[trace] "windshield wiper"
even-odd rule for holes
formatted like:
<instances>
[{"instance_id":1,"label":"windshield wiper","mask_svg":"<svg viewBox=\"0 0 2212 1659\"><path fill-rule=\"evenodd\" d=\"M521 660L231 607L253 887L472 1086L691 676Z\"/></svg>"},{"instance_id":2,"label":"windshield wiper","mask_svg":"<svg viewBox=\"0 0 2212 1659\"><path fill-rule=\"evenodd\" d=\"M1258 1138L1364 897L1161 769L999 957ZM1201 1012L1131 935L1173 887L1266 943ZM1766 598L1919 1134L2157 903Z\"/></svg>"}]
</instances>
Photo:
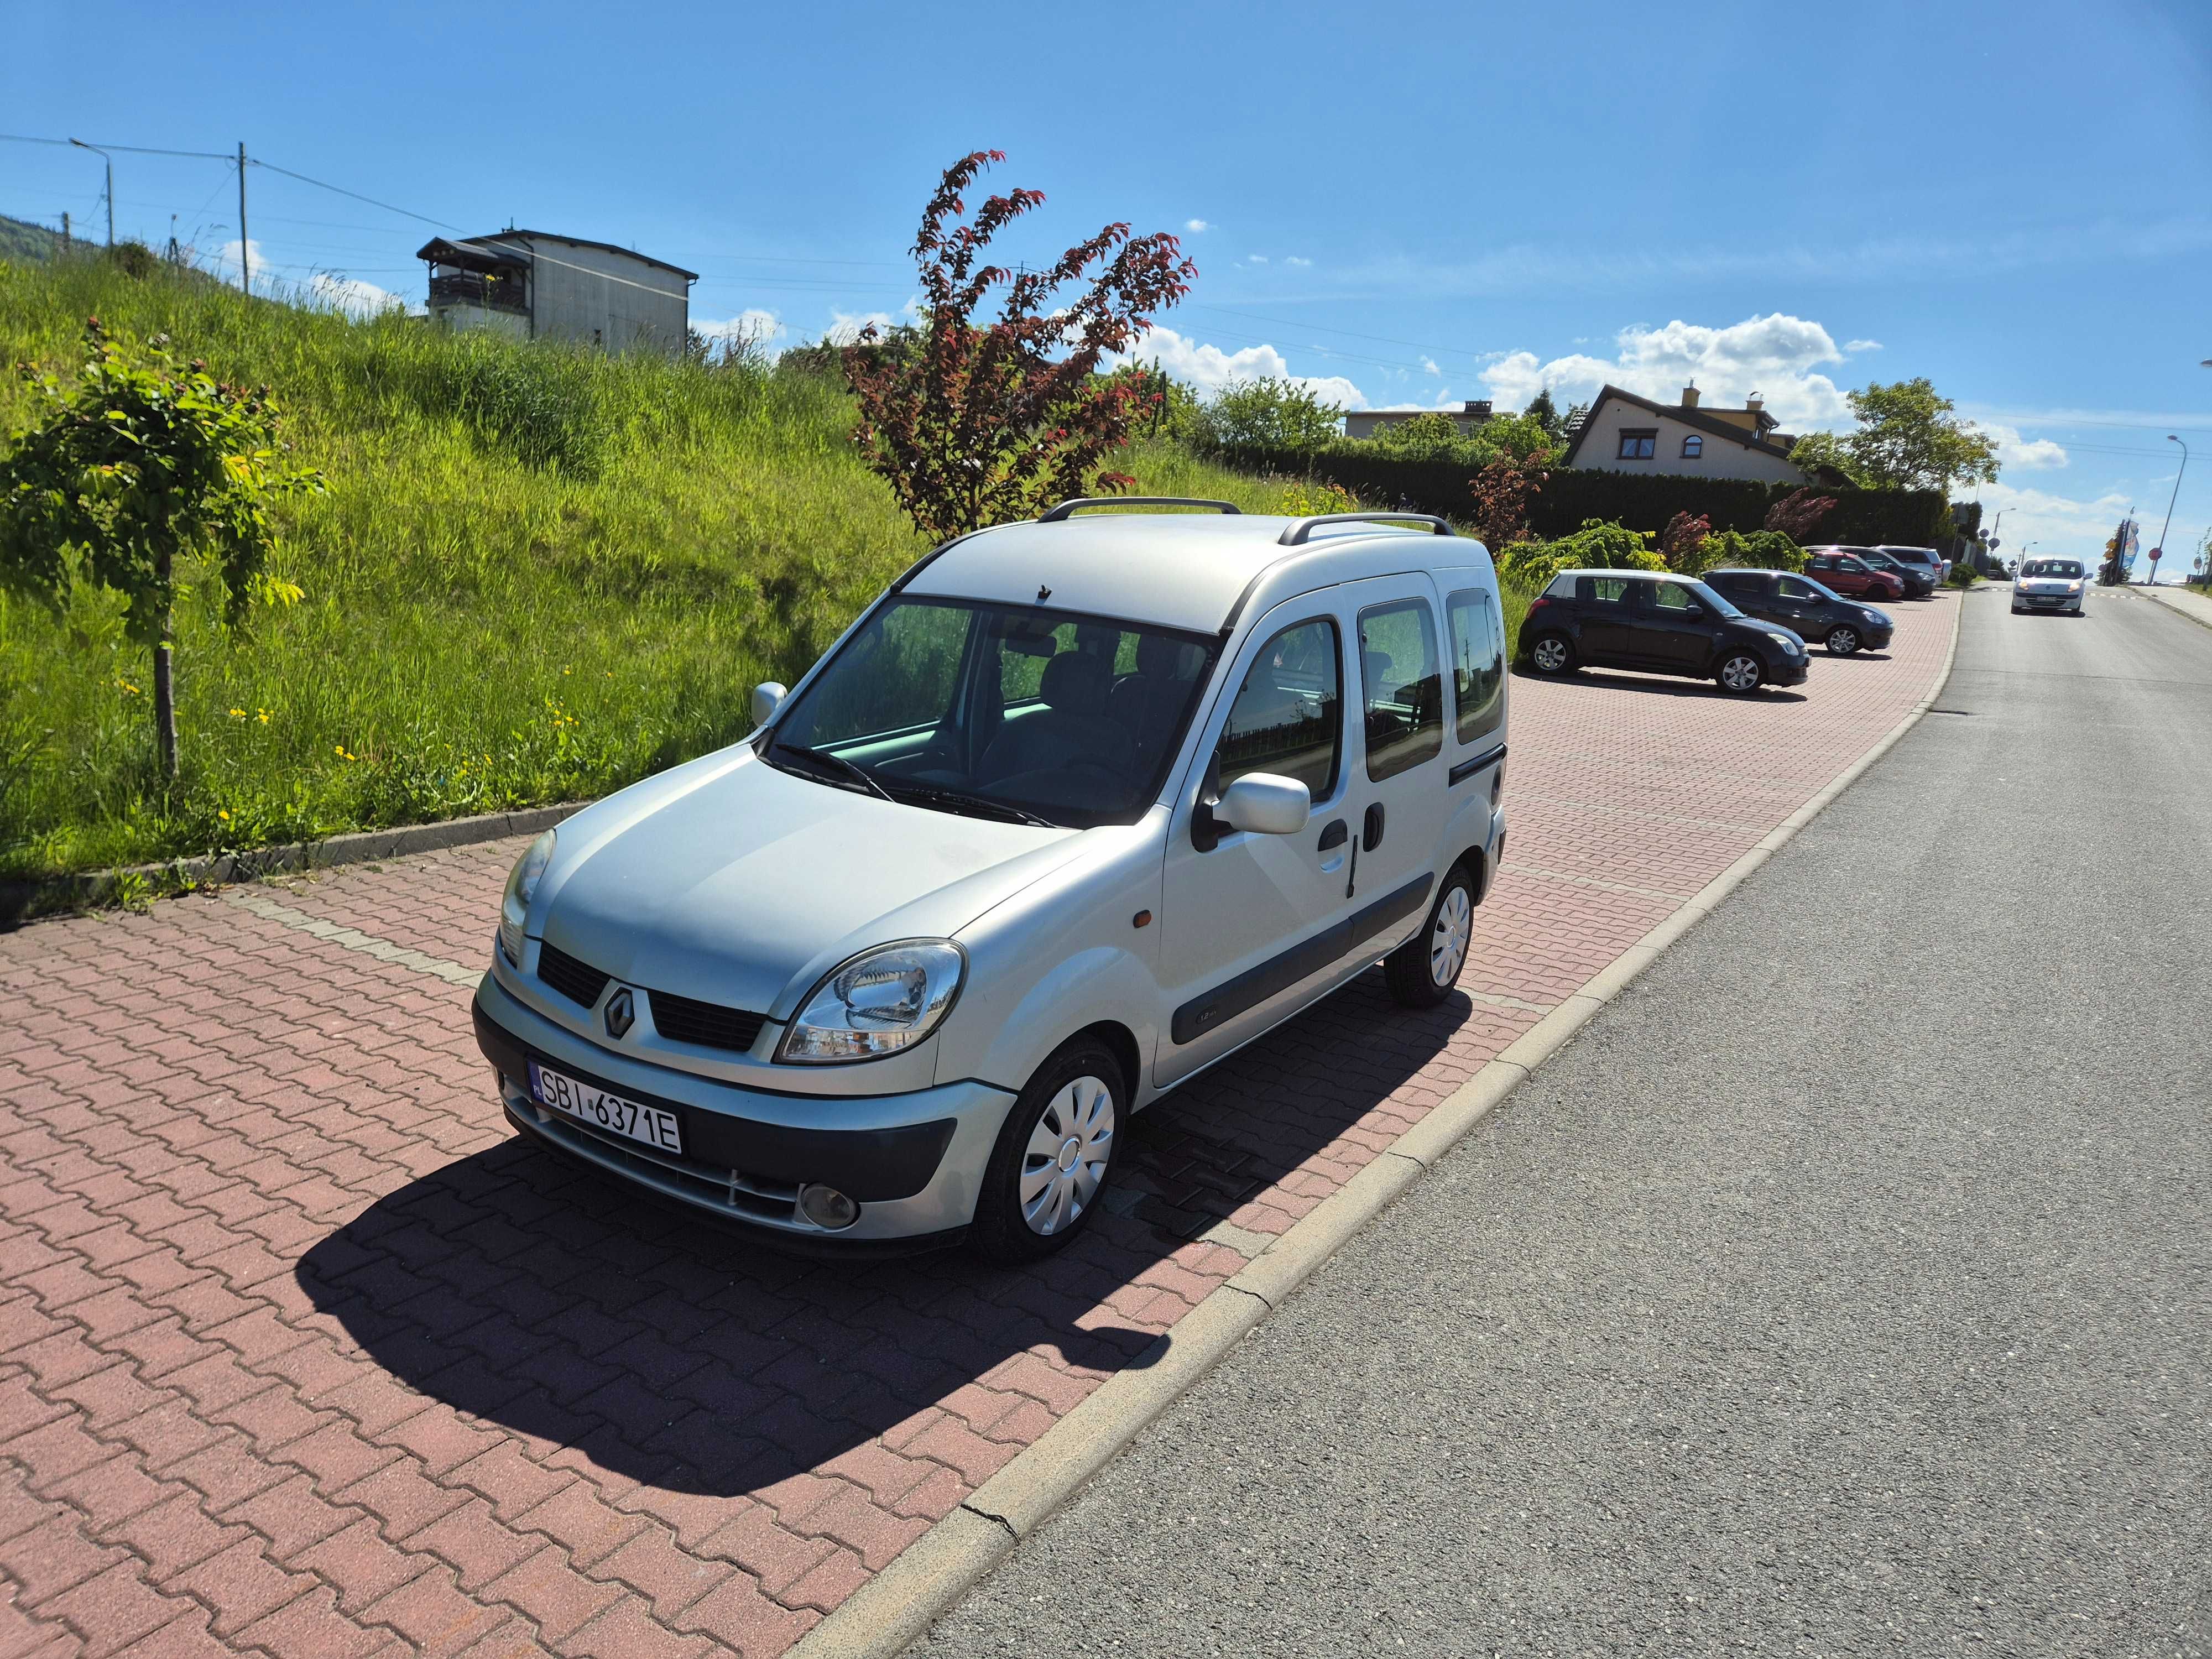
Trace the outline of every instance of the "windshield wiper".
<instances>
[{"instance_id":1,"label":"windshield wiper","mask_svg":"<svg viewBox=\"0 0 2212 1659\"><path fill-rule=\"evenodd\" d=\"M770 754L784 754L827 763L842 770L854 779L868 792L892 804L897 804L896 799L864 768L845 757L829 750L777 742L772 745Z\"/></svg>"},{"instance_id":2,"label":"windshield wiper","mask_svg":"<svg viewBox=\"0 0 2212 1659\"><path fill-rule=\"evenodd\" d=\"M901 798L915 804L936 806L945 810L1040 827L1061 828L1065 826L1010 803L933 786L901 785Z\"/></svg>"}]
</instances>

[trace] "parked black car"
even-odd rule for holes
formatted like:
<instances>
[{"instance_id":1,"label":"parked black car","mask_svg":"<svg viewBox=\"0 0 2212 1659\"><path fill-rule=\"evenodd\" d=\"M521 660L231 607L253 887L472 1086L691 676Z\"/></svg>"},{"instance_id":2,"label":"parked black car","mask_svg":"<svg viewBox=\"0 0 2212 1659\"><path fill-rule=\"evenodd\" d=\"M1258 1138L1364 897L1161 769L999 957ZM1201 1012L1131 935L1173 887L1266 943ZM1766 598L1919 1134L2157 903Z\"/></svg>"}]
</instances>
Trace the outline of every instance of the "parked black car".
<instances>
[{"instance_id":1,"label":"parked black car","mask_svg":"<svg viewBox=\"0 0 2212 1659\"><path fill-rule=\"evenodd\" d=\"M1526 660L1539 674L1559 677L1583 666L1613 667L1715 680L1725 692L1747 696L1764 684L1796 685L1808 678L1808 660L1802 639L1792 631L1751 618L1703 581L1640 571L1601 569L1562 571L1532 604L1520 629Z\"/></svg>"},{"instance_id":2,"label":"parked black car","mask_svg":"<svg viewBox=\"0 0 2212 1659\"><path fill-rule=\"evenodd\" d=\"M1875 568L1887 571L1898 576L1905 584L1905 598L1924 598L1933 596L1936 584L1933 571L1929 568L1899 559L1879 549L1854 546L1847 550Z\"/></svg>"},{"instance_id":3,"label":"parked black car","mask_svg":"<svg viewBox=\"0 0 2212 1659\"><path fill-rule=\"evenodd\" d=\"M1735 568L1710 571L1704 580L1751 617L1785 627L1806 640L1821 641L1832 655L1849 656L1863 649L1882 650L1890 644L1894 630L1893 618L1881 609L1844 598L1808 577L1771 569Z\"/></svg>"}]
</instances>

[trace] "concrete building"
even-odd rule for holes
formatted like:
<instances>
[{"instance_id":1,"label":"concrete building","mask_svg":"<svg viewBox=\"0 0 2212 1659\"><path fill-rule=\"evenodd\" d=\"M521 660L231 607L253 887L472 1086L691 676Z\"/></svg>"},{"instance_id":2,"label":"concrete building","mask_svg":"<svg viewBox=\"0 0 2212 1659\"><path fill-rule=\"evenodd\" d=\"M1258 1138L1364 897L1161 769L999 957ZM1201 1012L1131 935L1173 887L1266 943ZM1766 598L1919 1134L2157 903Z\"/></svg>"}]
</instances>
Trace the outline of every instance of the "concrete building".
<instances>
[{"instance_id":1,"label":"concrete building","mask_svg":"<svg viewBox=\"0 0 2212 1659\"><path fill-rule=\"evenodd\" d=\"M1814 481L1788 458L1796 436L1780 432L1759 396L1753 394L1741 409L1704 406L1695 386L1685 388L1680 405L1665 405L1607 384L1571 437L1563 464L1570 468L1680 474L1722 478L1798 483Z\"/></svg>"},{"instance_id":2,"label":"concrete building","mask_svg":"<svg viewBox=\"0 0 2212 1659\"><path fill-rule=\"evenodd\" d=\"M434 239L417 252L429 267L428 307L434 322L453 328L485 330L519 338L547 338L586 343L611 350L648 349L673 355L683 349L688 334L688 293L697 273L605 243L528 230L512 230L462 240Z\"/></svg>"},{"instance_id":3,"label":"concrete building","mask_svg":"<svg viewBox=\"0 0 2212 1659\"><path fill-rule=\"evenodd\" d=\"M1345 416L1346 437L1356 439L1371 439L1384 428L1424 415L1440 413L1449 414L1462 437L1467 437L1493 416L1491 400L1467 401L1462 410L1412 409L1350 411Z\"/></svg>"}]
</instances>

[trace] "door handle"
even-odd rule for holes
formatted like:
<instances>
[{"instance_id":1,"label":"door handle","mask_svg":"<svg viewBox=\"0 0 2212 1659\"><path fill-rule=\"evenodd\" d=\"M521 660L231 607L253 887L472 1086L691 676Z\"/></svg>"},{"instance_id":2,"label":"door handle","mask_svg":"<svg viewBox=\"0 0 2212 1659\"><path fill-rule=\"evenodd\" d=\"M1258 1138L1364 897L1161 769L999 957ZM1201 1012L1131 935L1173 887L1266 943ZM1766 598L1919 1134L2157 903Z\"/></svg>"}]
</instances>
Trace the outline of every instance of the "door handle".
<instances>
[{"instance_id":1,"label":"door handle","mask_svg":"<svg viewBox=\"0 0 2212 1659\"><path fill-rule=\"evenodd\" d=\"M1384 835L1385 814L1383 804L1378 801L1370 805L1365 811L1362 839L1363 849L1370 853L1376 848Z\"/></svg>"},{"instance_id":2,"label":"door handle","mask_svg":"<svg viewBox=\"0 0 2212 1659\"><path fill-rule=\"evenodd\" d=\"M1317 850L1326 852L1343 845L1348 838L1347 826L1342 818L1332 821L1322 829L1317 845Z\"/></svg>"}]
</instances>

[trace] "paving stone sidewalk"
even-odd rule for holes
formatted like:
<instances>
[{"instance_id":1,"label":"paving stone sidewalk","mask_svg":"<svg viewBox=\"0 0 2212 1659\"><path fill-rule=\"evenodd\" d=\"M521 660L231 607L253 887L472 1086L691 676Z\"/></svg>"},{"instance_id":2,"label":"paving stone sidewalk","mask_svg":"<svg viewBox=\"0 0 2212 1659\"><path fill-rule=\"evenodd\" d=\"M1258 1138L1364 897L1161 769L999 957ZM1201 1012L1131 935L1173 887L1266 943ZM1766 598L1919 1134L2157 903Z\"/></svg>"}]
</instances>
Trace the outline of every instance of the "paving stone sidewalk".
<instances>
[{"instance_id":1,"label":"paving stone sidewalk","mask_svg":"<svg viewBox=\"0 0 2212 1659\"><path fill-rule=\"evenodd\" d=\"M954 1255L863 1266L790 1261L645 1202L507 1136L466 1017L514 842L160 904L153 913L37 924L0 942L0 1657L261 1652L283 1659L406 1654L776 1655L1498 1052L1864 753L1929 690L1948 647L1956 596L1909 606L1887 657L1817 661L1807 687L1741 702L1689 683L1590 673L1566 684L1514 681L1507 861L1479 923L1461 997L1426 1017L1397 1010L1372 973L1133 1121L1120 1191L1079 1246L1033 1271L1000 1272Z\"/></svg>"}]
</instances>

